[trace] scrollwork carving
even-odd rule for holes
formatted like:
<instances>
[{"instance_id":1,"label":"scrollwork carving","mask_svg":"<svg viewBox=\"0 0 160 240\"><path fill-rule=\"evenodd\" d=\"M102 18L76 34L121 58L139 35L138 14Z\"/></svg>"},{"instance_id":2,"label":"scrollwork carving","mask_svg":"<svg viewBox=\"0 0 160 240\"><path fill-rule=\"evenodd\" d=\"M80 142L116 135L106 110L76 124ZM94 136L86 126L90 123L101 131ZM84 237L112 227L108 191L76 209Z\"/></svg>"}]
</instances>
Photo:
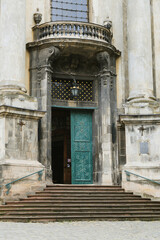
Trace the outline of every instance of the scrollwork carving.
<instances>
[{"instance_id":1,"label":"scrollwork carving","mask_svg":"<svg viewBox=\"0 0 160 240\"><path fill-rule=\"evenodd\" d=\"M54 47L55 48L51 47L53 48L49 48L49 55L47 60L46 58L47 63L51 63L53 61L58 57L59 57L60 53L60 50L58 48Z\"/></svg>"},{"instance_id":2,"label":"scrollwork carving","mask_svg":"<svg viewBox=\"0 0 160 240\"><path fill-rule=\"evenodd\" d=\"M41 49L39 52L39 62L41 66L46 65L51 65L52 62L56 60L55 59L60 55L60 50L57 48L52 46L52 47Z\"/></svg>"},{"instance_id":3,"label":"scrollwork carving","mask_svg":"<svg viewBox=\"0 0 160 240\"><path fill-rule=\"evenodd\" d=\"M103 71L107 70L107 72L110 68L110 56L108 52L101 52L97 54L97 60L100 66L100 70Z\"/></svg>"},{"instance_id":4,"label":"scrollwork carving","mask_svg":"<svg viewBox=\"0 0 160 240\"><path fill-rule=\"evenodd\" d=\"M96 61L94 60L96 59L88 59L87 57L80 55L76 54L72 54L68 56L62 56L58 59L56 61L52 62L52 67L54 70L54 72L61 72L71 74L90 74L94 75L98 74L98 66Z\"/></svg>"}]
</instances>

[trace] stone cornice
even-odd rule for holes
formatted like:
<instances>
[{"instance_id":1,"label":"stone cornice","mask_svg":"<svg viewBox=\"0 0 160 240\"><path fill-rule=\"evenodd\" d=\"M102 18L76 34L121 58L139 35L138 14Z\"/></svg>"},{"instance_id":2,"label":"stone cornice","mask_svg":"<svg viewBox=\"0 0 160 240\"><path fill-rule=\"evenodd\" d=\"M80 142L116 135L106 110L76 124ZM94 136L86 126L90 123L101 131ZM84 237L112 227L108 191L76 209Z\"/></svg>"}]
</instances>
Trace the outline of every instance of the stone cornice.
<instances>
[{"instance_id":1,"label":"stone cornice","mask_svg":"<svg viewBox=\"0 0 160 240\"><path fill-rule=\"evenodd\" d=\"M75 52L79 49L83 52L86 53L86 51L90 54L96 54L99 52L107 51L108 52L117 56L118 58L121 54L120 51L116 49L113 45L106 42L101 42L97 40L78 39L58 38L49 38L47 39L39 40L27 43L27 49L34 48L41 48L53 46L59 48L61 52L66 51L69 47L69 50Z\"/></svg>"},{"instance_id":2,"label":"stone cornice","mask_svg":"<svg viewBox=\"0 0 160 240\"><path fill-rule=\"evenodd\" d=\"M38 120L42 118L43 116L44 118L45 112L43 111L35 110L19 108L10 106L2 105L0 107L0 118L6 116L4 117L9 117L11 116L17 118L15 117L21 118L25 118Z\"/></svg>"},{"instance_id":3,"label":"stone cornice","mask_svg":"<svg viewBox=\"0 0 160 240\"><path fill-rule=\"evenodd\" d=\"M147 115L119 115L119 120L121 123L128 124L160 124L160 114L147 114L149 115L145 114Z\"/></svg>"}]
</instances>

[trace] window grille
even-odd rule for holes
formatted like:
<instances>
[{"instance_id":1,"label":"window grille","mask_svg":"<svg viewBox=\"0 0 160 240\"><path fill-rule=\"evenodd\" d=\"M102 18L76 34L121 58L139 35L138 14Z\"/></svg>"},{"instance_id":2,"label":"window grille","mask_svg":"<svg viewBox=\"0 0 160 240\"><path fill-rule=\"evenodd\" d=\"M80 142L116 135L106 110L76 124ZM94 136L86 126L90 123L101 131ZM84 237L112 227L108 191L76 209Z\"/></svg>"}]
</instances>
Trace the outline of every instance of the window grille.
<instances>
[{"instance_id":1,"label":"window grille","mask_svg":"<svg viewBox=\"0 0 160 240\"><path fill-rule=\"evenodd\" d=\"M53 79L51 83L51 95L52 99L67 100L84 101L93 101L93 81L77 80L76 81L79 87L79 94L77 97L73 97L71 91L73 80L54 79Z\"/></svg>"},{"instance_id":2,"label":"window grille","mask_svg":"<svg viewBox=\"0 0 160 240\"><path fill-rule=\"evenodd\" d=\"M52 21L75 21L88 22L88 0L51 0L51 11Z\"/></svg>"}]
</instances>

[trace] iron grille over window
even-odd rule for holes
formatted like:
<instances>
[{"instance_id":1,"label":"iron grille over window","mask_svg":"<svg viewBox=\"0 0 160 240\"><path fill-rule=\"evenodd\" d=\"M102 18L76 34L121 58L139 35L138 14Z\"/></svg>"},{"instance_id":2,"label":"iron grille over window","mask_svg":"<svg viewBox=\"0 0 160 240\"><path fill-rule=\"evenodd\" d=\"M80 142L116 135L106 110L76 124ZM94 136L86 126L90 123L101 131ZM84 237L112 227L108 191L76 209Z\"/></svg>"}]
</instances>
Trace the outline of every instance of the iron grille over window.
<instances>
[{"instance_id":1,"label":"iron grille over window","mask_svg":"<svg viewBox=\"0 0 160 240\"><path fill-rule=\"evenodd\" d=\"M52 17L52 21L75 21L88 22L88 0L51 0L52 4L51 7L52 11L51 13Z\"/></svg>"},{"instance_id":2,"label":"iron grille over window","mask_svg":"<svg viewBox=\"0 0 160 240\"><path fill-rule=\"evenodd\" d=\"M73 97L71 91L72 86L73 84L73 80L54 79L53 79L51 85L52 85L51 94L52 99L67 100L87 101L93 101L93 81L76 80L77 85L78 83L79 89L80 89L79 94L77 97Z\"/></svg>"}]
</instances>

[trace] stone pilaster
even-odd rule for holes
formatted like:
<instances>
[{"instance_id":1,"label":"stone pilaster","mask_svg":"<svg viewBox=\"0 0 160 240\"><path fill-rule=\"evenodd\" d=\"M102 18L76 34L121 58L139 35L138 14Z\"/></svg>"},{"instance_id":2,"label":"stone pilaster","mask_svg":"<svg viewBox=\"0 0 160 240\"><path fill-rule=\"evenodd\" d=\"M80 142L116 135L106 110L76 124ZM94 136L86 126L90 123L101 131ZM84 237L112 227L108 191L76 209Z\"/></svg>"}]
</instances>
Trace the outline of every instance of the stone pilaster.
<instances>
[{"instance_id":1,"label":"stone pilaster","mask_svg":"<svg viewBox=\"0 0 160 240\"><path fill-rule=\"evenodd\" d=\"M113 182L114 162L116 158L116 157L113 152L113 146L115 142L114 135L116 138L115 129L115 116L113 112L112 111L112 106L116 112L116 93L114 92L115 88L115 82L113 76L113 72L111 72L111 60L110 55L106 52L101 52L97 54L97 59L99 63L100 67L99 80L100 87L99 92L99 140L100 145L99 154L99 158L101 159L102 183L103 184L112 184ZM110 95L114 95L115 98L112 102L112 96Z\"/></svg>"},{"instance_id":2,"label":"stone pilaster","mask_svg":"<svg viewBox=\"0 0 160 240\"><path fill-rule=\"evenodd\" d=\"M30 66L31 88L31 94L33 97L37 97L38 101L38 109L46 112L45 116L41 121L39 125L40 130L39 149L40 147L39 155L39 159L42 164L46 167L47 171L46 177L48 182L52 182L52 171L51 166L52 162L51 149L51 86L52 72L51 63L59 56L60 52L58 48L54 47L45 47L47 48L37 49L32 48L28 50L30 50L31 62Z\"/></svg>"}]
</instances>

